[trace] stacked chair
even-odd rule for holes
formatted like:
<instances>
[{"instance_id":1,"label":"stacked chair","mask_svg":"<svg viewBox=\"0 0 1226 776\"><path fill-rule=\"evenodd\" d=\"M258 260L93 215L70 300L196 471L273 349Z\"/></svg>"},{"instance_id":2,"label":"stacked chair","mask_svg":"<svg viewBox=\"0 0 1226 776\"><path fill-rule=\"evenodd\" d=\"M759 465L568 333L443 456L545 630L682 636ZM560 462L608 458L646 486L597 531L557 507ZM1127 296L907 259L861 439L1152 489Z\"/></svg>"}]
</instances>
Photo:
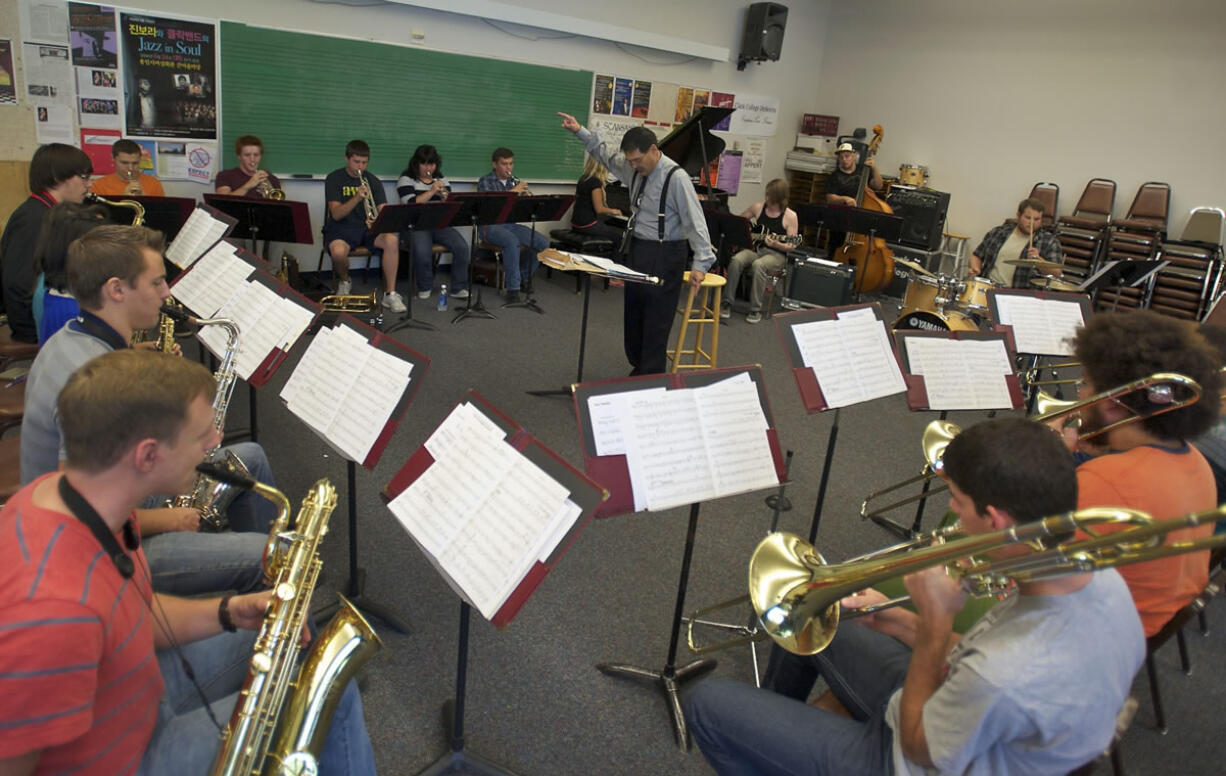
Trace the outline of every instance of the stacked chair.
<instances>
[{"instance_id":1,"label":"stacked chair","mask_svg":"<svg viewBox=\"0 0 1226 776\"><path fill-rule=\"evenodd\" d=\"M1187 224L1178 240L1163 240L1159 246L1157 258L1172 262L1158 274L1151 296L1151 309L1173 317L1201 320L1222 288L1223 224L1226 220L1226 215L1220 208L1200 207L1191 211Z\"/></svg>"},{"instance_id":2,"label":"stacked chair","mask_svg":"<svg viewBox=\"0 0 1226 776\"><path fill-rule=\"evenodd\" d=\"M1170 195L1170 185L1159 182L1146 182L1140 186L1125 217L1111 222L1106 229L1106 237L1100 261L1153 259L1157 254L1160 241L1166 237ZM1153 289L1157 282L1156 275L1140 288L1109 286L1100 291L1096 300L1096 309L1133 308L1148 307Z\"/></svg>"},{"instance_id":3,"label":"stacked chair","mask_svg":"<svg viewBox=\"0 0 1226 776\"><path fill-rule=\"evenodd\" d=\"M1081 281L1089 276L1097 264L1103 248L1106 230L1110 224L1115 201L1116 183L1110 179L1097 178L1089 180L1071 215L1059 216L1056 220L1057 235L1065 258L1065 272L1071 281Z\"/></svg>"}]
</instances>

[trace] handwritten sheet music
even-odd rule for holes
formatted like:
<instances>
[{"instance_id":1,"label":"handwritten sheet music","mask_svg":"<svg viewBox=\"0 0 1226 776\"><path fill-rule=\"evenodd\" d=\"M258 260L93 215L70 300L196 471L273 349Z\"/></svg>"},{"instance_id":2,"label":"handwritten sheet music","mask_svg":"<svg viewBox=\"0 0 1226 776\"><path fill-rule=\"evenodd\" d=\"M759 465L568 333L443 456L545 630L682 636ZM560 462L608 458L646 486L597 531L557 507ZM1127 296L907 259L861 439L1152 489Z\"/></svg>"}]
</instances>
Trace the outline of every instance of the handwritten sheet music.
<instances>
[{"instance_id":1,"label":"handwritten sheet music","mask_svg":"<svg viewBox=\"0 0 1226 776\"><path fill-rule=\"evenodd\" d=\"M884 322L878 319L870 308L843 312L834 320L805 322L791 327L804 364L813 370L828 406L835 409L906 391L906 385L891 346Z\"/></svg>"},{"instance_id":2,"label":"handwritten sheet music","mask_svg":"<svg viewBox=\"0 0 1226 776\"><path fill-rule=\"evenodd\" d=\"M937 410L972 409L1001 409L1014 407L1005 378L1013 372L1003 338L958 340L932 337L913 336L904 338L911 373L923 376L930 408Z\"/></svg>"},{"instance_id":3,"label":"handwritten sheet music","mask_svg":"<svg viewBox=\"0 0 1226 776\"><path fill-rule=\"evenodd\" d=\"M565 487L507 443L504 432L472 405L467 403L457 407L425 444L434 462L407 488L388 504L390 510L464 597L488 619L492 619L536 563L549 558L581 514L581 508L571 500ZM470 477L474 468L482 472L480 479Z\"/></svg>"},{"instance_id":4,"label":"handwritten sheet music","mask_svg":"<svg viewBox=\"0 0 1226 776\"><path fill-rule=\"evenodd\" d=\"M1082 307L1078 302L1059 299L1041 299L1029 295L999 294L994 297L998 313L998 323L1012 326L1014 338L1018 352L1039 355L1072 356L1072 340L1084 322Z\"/></svg>"},{"instance_id":5,"label":"handwritten sheet music","mask_svg":"<svg viewBox=\"0 0 1226 776\"><path fill-rule=\"evenodd\" d=\"M214 217L205 209L198 207L187 220L166 252L165 257L183 270L190 266L215 244L223 238L230 228L229 224Z\"/></svg>"},{"instance_id":6,"label":"handwritten sheet music","mask_svg":"<svg viewBox=\"0 0 1226 776\"><path fill-rule=\"evenodd\" d=\"M280 393L288 409L349 459L360 463L366 460L410 383L413 364L375 347L358 332L344 324L319 331Z\"/></svg>"}]
</instances>

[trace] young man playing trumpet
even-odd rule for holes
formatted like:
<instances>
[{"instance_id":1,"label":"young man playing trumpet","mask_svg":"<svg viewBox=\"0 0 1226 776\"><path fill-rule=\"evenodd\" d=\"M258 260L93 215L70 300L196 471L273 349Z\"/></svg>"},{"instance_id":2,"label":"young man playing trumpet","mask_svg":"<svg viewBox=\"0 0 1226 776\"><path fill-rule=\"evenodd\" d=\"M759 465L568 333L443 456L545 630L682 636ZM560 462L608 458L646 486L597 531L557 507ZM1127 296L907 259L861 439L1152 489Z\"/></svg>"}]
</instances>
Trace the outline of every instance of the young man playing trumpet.
<instances>
[{"instance_id":1,"label":"young man playing trumpet","mask_svg":"<svg viewBox=\"0 0 1226 776\"><path fill-rule=\"evenodd\" d=\"M72 375L58 399L67 455L65 470L44 475L19 491L0 512L0 681L5 701L0 712L0 773L21 775L61 773L122 774L206 773L218 750L219 738L210 717L227 718L234 707L271 592L188 600L155 592L133 512L147 495L189 488L197 466L221 436L212 424L213 377L199 364L159 352L122 350L99 356ZM346 686L321 754L320 774L373 774L373 759L356 685Z\"/></svg>"},{"instance_id":2,"label":"young man playing trumpet","mask_svg":"<svg viewBox=\"0 0 1226 776\"><path fill-rule=\"evenodd\" d=\"M266 198L266 192L273 190L281 190L281 183L275 175L259 168L262 158L263 147L261 139L253 135L243 135L235 140L235 151L240 164L236 167L219 172L214 180L215 190L218 194L255 198Z\"/></svg>"},{"instance_id":3,"label":"young man playing trumpet","mask_svg":"<svg viewBox=\"0 0 1226 776\"><path fill-rule=\"evenodd\" d=\"M951 627L967 596L942 566L933 566L903 578L917 612L891 608L843 624L827 649L813 656L798 656L774 647L762 690L717 677L698 683L685 703L688 723L706 758L720 774L795 774L1066 773L1097 757L1114 736L1115 719L1145 654L1140 624L1120 575L1112 569L1017 584L1017 594L998 604L960 638ZM1072 460L1058 437L1041 425L1021 419L1005 419L970 427L952 441L943 456L951 503L967 535L987 534L1069 511L1076 504L1077 484ZM805 703L819 675L851 717ZM842 600L843 607L854 609L886 600L877 590L867 590ZM1006 558L1031 552L1024 545L1006 545L990 552L992 558Z\"/></svg>"},{"instance_id":4,"label":"young man playing trumpet","mask_svg":"<svg viewBox=\"0 0 1226 776\"><path fill-rule=\"evenodd\" d=\"M161 183L156 177L142 173L140 165L142 156L141 147L132 140L120 139L113 144L111 153L115 171L93 181L92 192L103 197L144 196L164 196L164 191Z\"/></svg>"},{"instance_id":5,"label":"young man playing trumpet","mask_svg":"<svg viewBox=\"0 0 1226 776\"><path fill-rule=\"evenodd\" d=\"M385 290L382 304L389 312L402 313L407 310L402 298L395 290L399 256L399 236L393 231L374 236L368 231L379 211L386 206L386 194L380 181L366 170L370 156L369 146L363 140L350 140L345 149L346 166L330 173L325 180L326 216L323 235L338 280L337 295L347 295L352 291L349 276L349 254L355 247L365 247L373 253L381 250L381 264Z\"/></svg>"}]
</instances>

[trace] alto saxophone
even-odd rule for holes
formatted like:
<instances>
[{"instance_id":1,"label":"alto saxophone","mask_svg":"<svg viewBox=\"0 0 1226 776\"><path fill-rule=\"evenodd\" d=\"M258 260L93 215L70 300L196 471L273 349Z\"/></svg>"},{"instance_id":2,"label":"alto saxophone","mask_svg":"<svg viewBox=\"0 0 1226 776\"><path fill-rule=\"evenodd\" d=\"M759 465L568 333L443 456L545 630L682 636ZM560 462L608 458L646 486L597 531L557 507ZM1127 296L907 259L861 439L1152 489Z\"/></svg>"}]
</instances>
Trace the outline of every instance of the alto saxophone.
<instances>
[{"instance_id":1,"label":"alto saxophone","mask_svg":"<svg viewBox=\"0 0 1226 776\"><path fill-rule=\"evenodd\" d=\"M318 774L318 761L335 709L350 679L362 665L382 648L381 640L362 615L341 595L341 609L313 641L300 669L297 662L301 634L310 614L310 601L321 566L318 549L336 502L336 490L326 478L316 482L306 496L292 528L288 526L290 504L277 489L220 471L211 474L240 487L249 487L278 506L279 515L270 533L269 545L277 549L266 554L265 571L274 592L255 644L248 672L211 771L212 776L249 776L263 774Z\"/></svg>"}]
</instances>

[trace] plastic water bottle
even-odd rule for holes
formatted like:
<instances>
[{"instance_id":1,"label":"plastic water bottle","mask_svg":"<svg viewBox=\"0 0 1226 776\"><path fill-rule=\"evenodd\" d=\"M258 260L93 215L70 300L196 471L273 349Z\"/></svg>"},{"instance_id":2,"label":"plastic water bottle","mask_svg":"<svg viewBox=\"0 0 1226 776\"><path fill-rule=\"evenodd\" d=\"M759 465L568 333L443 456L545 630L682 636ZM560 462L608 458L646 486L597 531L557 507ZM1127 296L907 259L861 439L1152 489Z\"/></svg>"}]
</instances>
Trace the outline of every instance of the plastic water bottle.
<instances>
[{"instance_id":1,"label":"plastic water bottle","mask_svg":"<svg viewBox=\"0 0 1226 776\"><path fill-rule=\"evenodd\" d=\"M448 300L447 285L442 284L439 292L437 304L437 310L441 312L447 311L448 307Z\"/></svg>"}]
</instances>

